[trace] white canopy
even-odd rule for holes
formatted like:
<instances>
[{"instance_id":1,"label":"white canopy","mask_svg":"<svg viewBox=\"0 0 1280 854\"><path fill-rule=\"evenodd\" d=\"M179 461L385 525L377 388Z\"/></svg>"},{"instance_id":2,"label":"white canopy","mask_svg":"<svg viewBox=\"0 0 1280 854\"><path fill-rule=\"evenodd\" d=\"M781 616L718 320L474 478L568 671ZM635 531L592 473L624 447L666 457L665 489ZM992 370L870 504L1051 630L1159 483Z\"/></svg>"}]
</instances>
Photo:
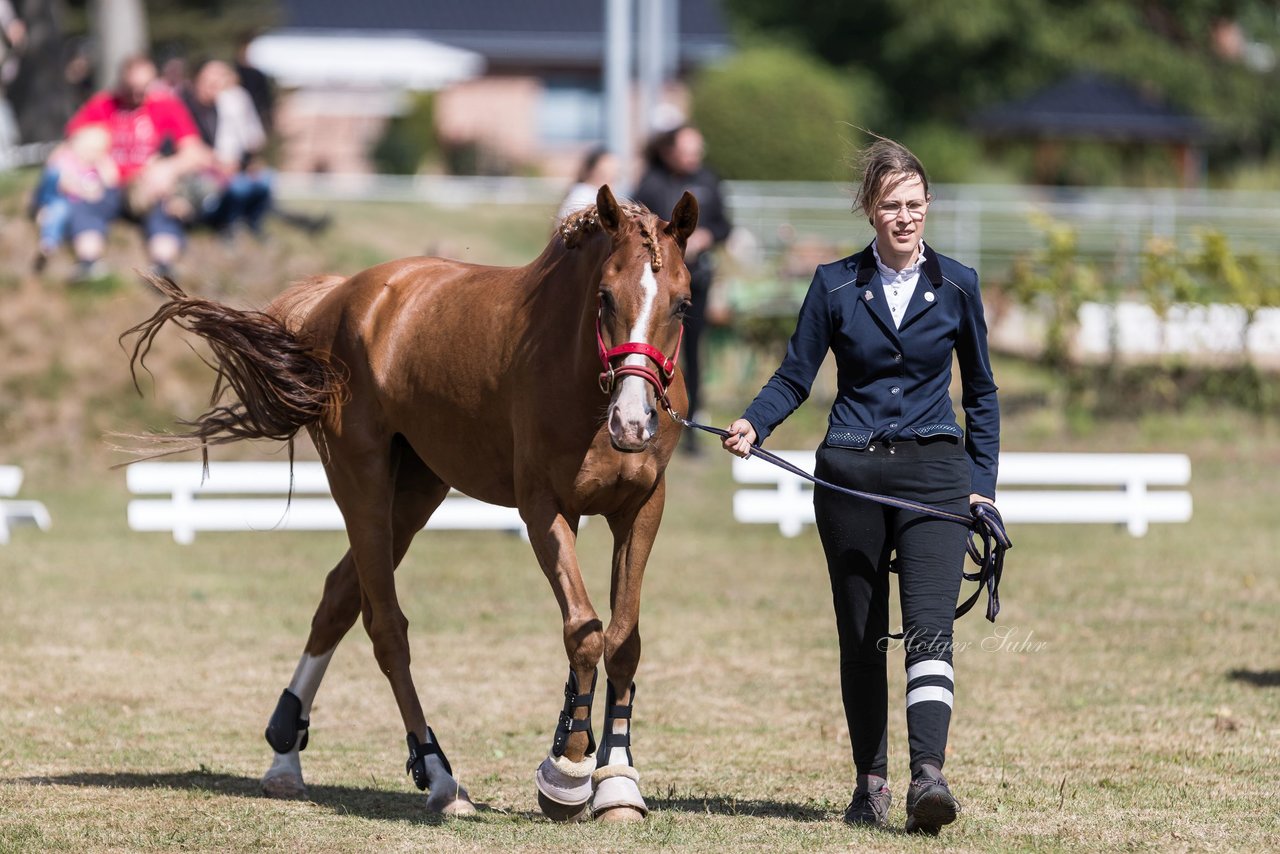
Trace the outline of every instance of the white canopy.
<instances>
[{"instance_id":1,"label":"white canopy","mask_svg":"<svg viewBox=\"0 0 1280 854\"><path fill-rule=\"evenodd\" d=\"M359 88L385 87L403 90L429 91L478 76L484 71L485 62L480 54L405 33L390 33L383 35L324 35L301 32L282 31L263 35L249 45L248 60L287 88Z\"/></svg>"}]
</instances>

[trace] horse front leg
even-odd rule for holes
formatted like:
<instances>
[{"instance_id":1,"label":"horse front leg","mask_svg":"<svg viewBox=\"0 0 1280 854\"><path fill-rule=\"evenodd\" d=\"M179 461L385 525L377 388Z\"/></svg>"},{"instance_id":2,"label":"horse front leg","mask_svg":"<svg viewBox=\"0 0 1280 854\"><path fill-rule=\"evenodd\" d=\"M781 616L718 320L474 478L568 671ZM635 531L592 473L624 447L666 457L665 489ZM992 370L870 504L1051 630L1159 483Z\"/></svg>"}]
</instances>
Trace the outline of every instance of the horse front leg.
<instances>
[{"instance_id":1,"label":"horse front leg","mask_svg":"<svg viewBox=\"0 0 1280 854\"><path fill-rule=\"evenodd\" d=\"M591 711L596 679L596 669L603 652L602 624L590 601L583 583L575 549L577 519L566 518L550 501L540 501L522 509L532 547L557 599L562 614L564 643L569 665L569 676L565 688L565 698L549 753L539 766L535 775L539 807L546 816L556 821L575 821L584 815L592 795L591 774L595 767L595 742L591 727Z\"/></svg>"},{"instance_id":2,"label":"horse front leg","mask_svg":"<svg viewBox=\"0 0 1280 854\"><path fill-rule=\"evenodd\" d=\"M631 749L632 712L636 690L634 679L641 653L641 642L638 623L643 574L661 519L665 498L665 479L660 481L636 514L610 517L609 522L614 538L614 547L611 589L611 619L604 636L607 689L605 721L593 782L595 789L592 807L594 816L609 821L633 821L643 819L649 811L639 789L639 774L634 765Z\"/></svg>"}]
</instances>

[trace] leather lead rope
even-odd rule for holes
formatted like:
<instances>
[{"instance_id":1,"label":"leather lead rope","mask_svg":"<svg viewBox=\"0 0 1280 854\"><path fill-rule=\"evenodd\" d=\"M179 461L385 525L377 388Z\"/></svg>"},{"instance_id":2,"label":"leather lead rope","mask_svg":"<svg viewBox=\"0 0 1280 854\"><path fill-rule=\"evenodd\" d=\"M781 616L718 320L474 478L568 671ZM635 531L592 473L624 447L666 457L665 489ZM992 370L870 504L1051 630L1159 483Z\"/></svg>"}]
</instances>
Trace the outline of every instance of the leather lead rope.
<instances>
[{"instance_id":1,"label":"leather lead rope","mask_svg":"<svg viewBox=\"0 0 1280 854\"><path fill-rule=\"evenodd\" d=\"M984 588L988 591L986 618L993 623L1000 610L998 588L1003 572L1005 553L1013 547L1001 517L994 505L979 503L971 506L971 515L965 516L915 501L852 489L816 477L756 444L752 446L752 454L775 466L816 485L853 497L951 522L965 526L971 532L967 544L967 554L978 566L978 572L962 574L965 580L978 582L979 588L956 609L956 618L962 616L972 608ZM668 414L679 424L726 439L729 435L728 431L695 422L681 416L669 407Z\"/></svg>"}]
</instances>

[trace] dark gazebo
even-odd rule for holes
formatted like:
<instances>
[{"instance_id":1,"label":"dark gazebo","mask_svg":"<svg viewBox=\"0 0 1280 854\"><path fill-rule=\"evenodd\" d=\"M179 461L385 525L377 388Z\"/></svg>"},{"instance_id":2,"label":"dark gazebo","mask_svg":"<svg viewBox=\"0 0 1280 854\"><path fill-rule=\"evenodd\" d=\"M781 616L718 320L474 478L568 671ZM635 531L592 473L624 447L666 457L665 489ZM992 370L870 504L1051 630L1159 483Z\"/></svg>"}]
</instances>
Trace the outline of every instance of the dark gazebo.
<instances>
[{"instance_id":1,"label":"dark gazebo","mask_svg":"<svg viewBox=\"0 0 1280 854\"><path fill-rule=\"evenodd\" d=\"M1041 180L1048 180L1055 173L1063 155L1062 143L1069 141L1090 141L1129 145L1166 146L1171 152L1183 186L1193 186L1200 183L1203 173L1201 145L1209 136L1209 129L1200 119L1176 110L1127 83L1092 74L1081 74L1035 92L1021 99L994 106L979 113L973 121L975 132L990 139L1033 140L1036 144L1036 171Z\"/></svg>"}]
</instances>

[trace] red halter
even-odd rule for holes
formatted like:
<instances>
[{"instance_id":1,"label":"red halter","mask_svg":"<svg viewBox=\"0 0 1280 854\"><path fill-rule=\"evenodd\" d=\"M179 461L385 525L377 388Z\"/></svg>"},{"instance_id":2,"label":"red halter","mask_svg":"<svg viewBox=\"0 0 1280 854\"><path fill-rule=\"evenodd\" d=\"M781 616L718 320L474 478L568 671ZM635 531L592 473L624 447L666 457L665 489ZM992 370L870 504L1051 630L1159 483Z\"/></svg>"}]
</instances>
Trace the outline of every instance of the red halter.
<instances>
[{"instance_id":1,"label":"red halter","mask_svg":"<svg viewBox=\"0 0 1280 854\"><path fill-rule=\"evenodd\" d=\"M656 348L648 344L636 342L627 342L610 349L606 348L602 328L604 306L602 301L597 315L596 332L598 350L604 369L599 376L599 384L602 391L607 394L611 392L616 381L623 376L632 375L640 377L654 386L658 398L668 413L675 417L667 392L674 375L682 341L684 329L682 324L674 354L669 358ZM657 364L656 370L648 365L632 365L624 364L614 367L611 360L633 354L643 355Z\"/></svg>"}]
</instances>

